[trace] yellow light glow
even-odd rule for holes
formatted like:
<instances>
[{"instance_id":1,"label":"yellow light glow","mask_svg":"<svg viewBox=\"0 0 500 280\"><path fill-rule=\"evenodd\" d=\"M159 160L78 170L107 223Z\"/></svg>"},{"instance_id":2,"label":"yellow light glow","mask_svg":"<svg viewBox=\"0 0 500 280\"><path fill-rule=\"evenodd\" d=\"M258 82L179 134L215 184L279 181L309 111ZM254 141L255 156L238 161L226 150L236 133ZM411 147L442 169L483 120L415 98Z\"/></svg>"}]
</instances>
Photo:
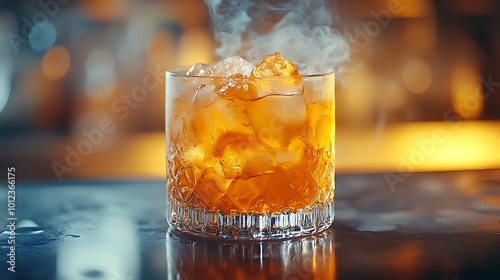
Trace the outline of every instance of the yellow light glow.
<instances>
[{"instance_id":1,"label":"yellow light glow","mask_svg":"<svg viewBox=\"0 0 500 280\"><path fill-rule=\"evenodd\" d=\"M385 2L394 3L395 6L398 2L401 7L401 12L394 16L398 17L407 18L424 17L428 16L434 12L434 8L432 3L428 0L421 0L417 1L409 0L392 0L388 1L383 1Z\"/></svg>"},{"instance_id":2,"label":"yellow light glow","mask_svg":"<svg viewBox=\"0 0 500 280\"><path fill-rule=\"evenodd\" d=\"M165 144L165 138L164 133L146 133L137 135L123 136L119 139L110 135L107 136L101 145L95 147L92 153L86 156L79 167L74 169L72 176L80 177L91 176L105 178L149 178L164 179L166 175ZM77 142L70 145L72 147L76 147Z\"/></svg>"},{"instance_id":3,"label":"yellow light glow","mask_svg":"<svg viewBox=\"0 0 500 280\"><path fill-rule=\"evenodd\" d=\"M53 80L58 80L65 76L69 69L71 62L70 56L68 51L64 47L60 46L56 46L49 50L45 55L42 62L42 72L48 79Z\"/></svg>"},{"instance_id":4,"label":"yellow light glow","mask_svg":"<svg viewBox=\"0 0 500 280\"><path fill-rule=\"evenodd\" d=\"M408 100L408 94L406 94L400 83L397 83L393 77L391 77L381 81L384 86L383 90L383 94L381 94L377 97L378 107L381 108L386 108L389 110L397 110L404 107Z\"/></svg>"},{"instance_id":5,"label":"yellow light glow","mask_svg":"<svg viewBox=\"0 0 500 280\"><path fill-rule=\"evenodd\" d=\"M356 74L351 77L343 86L344 87L342 91L347 93L342 95L338 95L337 101L337 107L345 108L344 112L348 114L340 117L347 122L355 124L367 124L371 122L373 117L373 105L376 94L375 89L377 88L374 79L375 75L366 67L361 67L356 70Z\"/></svg>"},{"instance_id":6,"label":"yellow light glow","mask_svg":"<svg viewBox=\"0 0 500 280\"><path fill-rule=\"evenodd\" d=\"M214 59L212 52L213 44L211 37L207 30L200 28L197 29L187 30L180 39L178 47L179 51L176 64L179 66L186 66L193 65L196 63L208 63L213 61Z\"/></svg>"},{"instance_id":7,"label":"yellow light glow","mask_svg":"<svg viewBox=\"0 0 500 280\"><path fill-rule=\"evenodd\" d=\"M354 6L351 1L339 1L345 4L350 13L354 13L358 17L372 19L374 19L374 14L379 15L375 17L387 18L387 15L390 15L390 18L420 18L427 17L435 13L434 5L431 0L366 0L362 1L358 1Z\"/></svg>"},{"instance_id":8,"label":"yellow light glow","mask_svg":"<svg viewBox=\"0 0 500 280\"><path fill-rule=\"evenodd\" d=\"M452 103L454 111L463 119L476 119L481 115L484 106L483 97L483 90L478 78L479 72L476 66L471 63L461 62L452 70L451 77L451 85L450 85L452 97Z\"/></svg>"},{"instance_id":9,"label":"yellow light glow","mask_svg":"<svg viewBox=\"0 0 500 280\"><path fill-rule=\"evenodd\" d=\"M86 0L82 2L83 9L87 16L95 20L102 21L124 18L128 10L129 6L129 1L117 0L108 0L104 1L98 0Z\"/></svg>"},{"instance_id":10,"label":"yellow light glow","mask_svg":"<svg viewBox=\"0 0 500 280\"><path fill-rule=\"evenodd\" d=\"M383 135L375 149L370 149L372 140L376 134L376 130L355 131L357 132L345 131L341 132L337 129L337 147L336 151L337 169L341 171L348 171L380 172L389 171L406 172L429 171L494 169L500 167L500 149L497 144L500 139L500 122L486 122L460 121L458 122L433 122L400 124L387 126Z\"/></svg>"},{"instance_id":11,"label":"yellow light glow","mask_svg":"<svg viewBox=\"0 0 500 280\"><path fill-rule=\"evenodd\" d=\"M405 85L410 92L418 94L422 93L427 90L431 83L432 79L432 73L430 68L426 62L420 59L412 59L404 66L402 74L403 81Z\"/></svg>"},{"instance_id":12,"label":"yellow light glow","mask_svg":"<svg viewBox=\"0 0 500 280\"><path fill-rule=\"evenodd\" d=\"M175 20L182 28L187 30L199 26L203 26L207 21L208 14L206 6L201 0L184 0L182 1L165 1L167 10L173 14L171 15Z\"/></svg>"},{"instance_id":13,"label":"yellow light glow","mask_svg":"<svg viewBox=\"0 0 500 280\"><path fill-rule=\"evenodd\" d=\"M432 1L428 0L420 0L416 1L412 0L374 0L369 1L363 1L363 5L357 5L363 8L363 12L370 11L371 16L374 12L378 13L382 13L385 11L390 12L392 18L411 18L426 17L434 13L434 7Z\"/></svg>"},{"instance_id":14,"label":"yellow light glow","mask_svg":"<svg viewBox=\"0 0 500 280\"><path fill-rule=\"evenodd\" d=\"M436 122L393 124L387 126L375 148L371 145L377 132L373 129L355 130L337 129L336 158L336 170L340 173L344 173L401 172L418 172L496 169L500 168L500 147L498 143L500 139L500 122L461 121L463 122ZM86 156L79 167L74 169L70 176L84 177L125 178L147 178L164 179L166 175L165 152L165 136L163 132L118 137L108 137L109 141L95 148L93 152Z\"/></svg>"}]
</instances>

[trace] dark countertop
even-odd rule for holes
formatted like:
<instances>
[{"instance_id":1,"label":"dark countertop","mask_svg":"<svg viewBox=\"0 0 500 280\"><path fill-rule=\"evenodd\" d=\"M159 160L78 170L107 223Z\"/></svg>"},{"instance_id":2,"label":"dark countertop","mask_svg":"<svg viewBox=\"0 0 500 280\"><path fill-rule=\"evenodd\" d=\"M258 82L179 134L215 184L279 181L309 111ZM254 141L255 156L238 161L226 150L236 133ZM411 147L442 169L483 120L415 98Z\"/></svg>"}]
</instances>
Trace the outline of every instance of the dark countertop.
<instances>
[{"instance_id":1,"label":"dark countertop","mask_svg":"<svg viewBox=\"0 0 500 280\"><path fill-rule=\"evenodd\" d=\"M168 230L165 220L165 182L151 181L112 181L28 182L16 180L16 222L15 273L7 271L9 228L0 235L1 255L1 279L210 279L458 279L500 279L500 170L480 171L394 174L399 181L388 181L388 174L355 175L337 174L336 213L334 225L323 234L311 237L274 242L223 242L178 235ZM7 190L4 184L0 193L0 221L7 226Z\"/></svg>"}]
</instances>

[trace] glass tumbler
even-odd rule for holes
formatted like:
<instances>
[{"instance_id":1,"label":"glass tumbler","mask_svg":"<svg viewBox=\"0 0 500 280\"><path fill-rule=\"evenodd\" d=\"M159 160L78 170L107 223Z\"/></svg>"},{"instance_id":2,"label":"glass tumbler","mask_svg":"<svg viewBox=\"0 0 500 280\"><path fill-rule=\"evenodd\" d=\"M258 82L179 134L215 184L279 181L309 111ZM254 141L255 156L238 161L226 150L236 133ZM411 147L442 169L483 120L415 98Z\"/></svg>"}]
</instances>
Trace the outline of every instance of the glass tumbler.
<instances>
[{"instance_id":1,"label":"glass tumbler","mask_svg":"<svg viewBox=\"0 0 500 280\"><path fill-rule=\"evenodd\" d=\"M331 73L300 76L299 80L288 77L258 78L251 79L240 75L228 77L190 76L185 74L187 69L176 69L166 73L165 117L166 123L167 197L166 218L171 228L178 231L204 237L244 240L282 239L309 235L322 231L330 226L334 218L335 160L335 74Z\"/></svg>"}]
</instances>

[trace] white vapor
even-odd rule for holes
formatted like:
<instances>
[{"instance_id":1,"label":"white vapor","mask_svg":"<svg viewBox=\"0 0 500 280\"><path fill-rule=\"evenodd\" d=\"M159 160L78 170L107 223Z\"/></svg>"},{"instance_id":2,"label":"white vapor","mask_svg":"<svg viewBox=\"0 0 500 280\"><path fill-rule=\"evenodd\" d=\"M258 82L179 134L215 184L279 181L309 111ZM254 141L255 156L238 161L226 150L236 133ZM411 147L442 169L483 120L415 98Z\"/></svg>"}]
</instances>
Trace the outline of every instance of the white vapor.
<instances>
[{"instance_id":1,"label":"white vapor","mask_svg":"<svg viewBox=\"0 0 500 280\"><path fill-rule=\"evenodd\" d=\"M282 1L270 0L266 1L252 0L205 0L211 14L213 29L215 37L220 43L220 47L215 52L222 58L239 55L254 63L258 62L262 57L278 51L282 53L284 57L297 63L302 74L323 73L339 70L343 63L349 59L349 48L347 43L337 30L332 27L333 19L332 12L324 0L300 0ZM277 21L271 27L267 26L273 20Z\"/></svg>"}]
</instances>

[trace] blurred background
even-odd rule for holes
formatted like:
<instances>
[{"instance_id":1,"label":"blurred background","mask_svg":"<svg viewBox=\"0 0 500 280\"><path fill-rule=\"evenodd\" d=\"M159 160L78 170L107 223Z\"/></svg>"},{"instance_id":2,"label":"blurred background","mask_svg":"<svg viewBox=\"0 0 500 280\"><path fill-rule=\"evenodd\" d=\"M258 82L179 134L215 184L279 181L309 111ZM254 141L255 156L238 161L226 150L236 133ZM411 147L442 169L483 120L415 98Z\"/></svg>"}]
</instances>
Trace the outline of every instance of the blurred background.
<instances>
[{"instance_id":1,"label":"blurred background","mask_svg":"<svg viewBox=\"0 0 500 280\"><path fill-rule=\"evenodd\" d=\"M215 61L214 49L218 46L210 29L210 18L202 0L62 0L16 1L0 0L0 167L16 166L19 178L59 180L74 178L144 178L161 179L165 178L164 101L164 70L174 67ZM375 0L340 0L330 3L336 18L336 26L349 42L352 56L343 73L337 75L337 171L342 173L403 172L498 169L500 164L500 2L493 0Z\"/></svg>"}]
</instances>

